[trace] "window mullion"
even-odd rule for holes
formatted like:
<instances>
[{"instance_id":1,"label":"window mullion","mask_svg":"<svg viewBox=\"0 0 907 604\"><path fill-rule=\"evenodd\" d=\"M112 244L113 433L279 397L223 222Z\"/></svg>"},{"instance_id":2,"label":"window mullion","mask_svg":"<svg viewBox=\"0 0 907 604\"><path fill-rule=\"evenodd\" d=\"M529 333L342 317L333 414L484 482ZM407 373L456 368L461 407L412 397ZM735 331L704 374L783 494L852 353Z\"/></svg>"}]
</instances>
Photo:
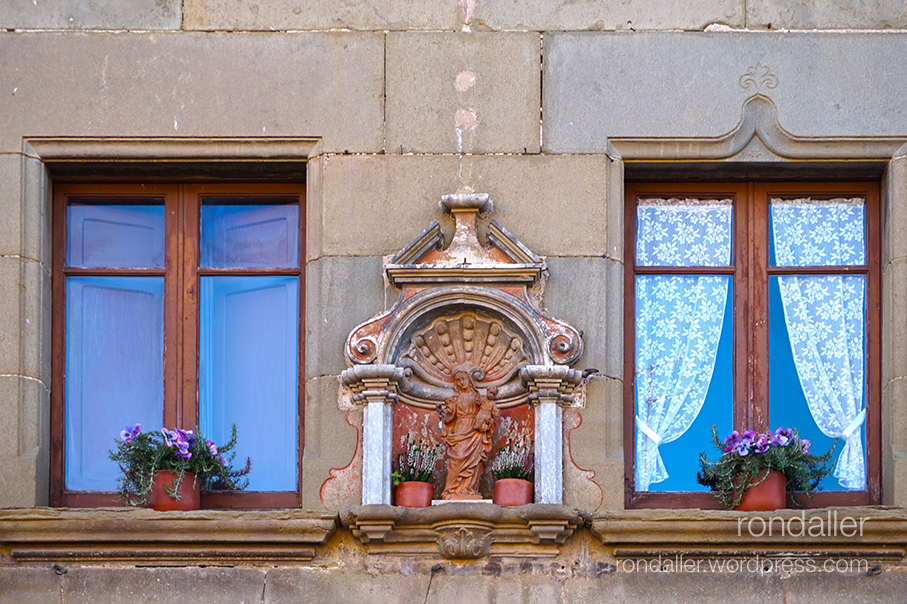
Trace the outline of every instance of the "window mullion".
<instances>
[{"instance_id":1,"label":"window mullion","mask_svg":"<svg viewBox=\"0 0 907 604\"><path fill-rule=\"evenodd\" d=\"M750 335L750 374L751 386L748 393L748 401L751 415L747 424L749 428L759 431L767 430L769 413L768 408L769 376L768 362L769 346L768 317L768 276L767 271L769 254L768 247L768 212L767 197L764 187L757 183L748 185L747 205L751 230L749 234L750 258L750 315L748 319L748 327Z\"/></svg>"},{"instance_id":2,"label":"window mullion","mask_svg":"<svg viewBox=\"0 0 907 604\"><path fill-rule=\"evenodd\" d=\"M169 427L178 426L178 404L181 394L179 375L181 363L179 351L181 347L180 322L180 303L179 286L180 268L178 260L180 256L180 227L179 188L175 186L166 192L165 201L165 230L166 234L165 287L164 338L164 410L163 425Z\"/></svg>"},{"instance_id":3,"label":"window mullion","mask_svg":"<svg viewBox=\"0 0 907 604\"><path fill-rule=\"evenodd\" d=\"M182 220L181 245L181 300L182 366L180 372L180 379L182 394L179 405L182 426L193 429L199 424L198 407L198 304L199 202L198 187L183 185L181 189Z\"/></svg>"}]
</instances>

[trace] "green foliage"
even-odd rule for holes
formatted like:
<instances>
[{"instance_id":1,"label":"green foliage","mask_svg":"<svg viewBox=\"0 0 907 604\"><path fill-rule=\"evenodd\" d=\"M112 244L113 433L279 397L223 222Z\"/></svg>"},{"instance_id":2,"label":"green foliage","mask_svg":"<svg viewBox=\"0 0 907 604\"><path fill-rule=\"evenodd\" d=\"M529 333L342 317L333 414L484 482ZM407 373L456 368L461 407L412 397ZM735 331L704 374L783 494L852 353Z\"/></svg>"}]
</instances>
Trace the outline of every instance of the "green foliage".
<instances>
[{"instance_id":1,"label":"green foliage","mask_svg":"<svg viewBox=\"0 0 907 604\"><path fill-rule=\"evenodd\" d=\"M735 431L722 442L718 439L717 430L713 425L712 430L713 444L723 454L714 462L707 460L705 452L700 455L701 471L697 472L697 481L701 484L710 487L723 505L729 509L737 508L747 489L764 481L770 471L779 471L786 476L786 492L791 493L801 493L810 498L813 490L819 490L819 482L831 472L830 461L838 442L836 438L829 450L821 456L809 453L809 441L800 438L796 430L787 430L780 428L773 433L769 431L758 435L750 431L744 432L742 436ZM799 501L794 497L794 502L800 506Z\"/></svg>"},{"instance_id":2,"label":"green foliage","mask_svg":"<svg viewBox=\"0 0 907 604\"><path fill-rule=\"evenodd\" d=\"M118 494L127 506L147 506L152 487L155 473L161 470L173 472L177 477L174 484L162 486L171 498L179 499L178 491L187 473L194 475L193 480L200 483L202 490L242 490L248 486L248 479L244 478L251 470L251 461L248 457L243 467L237 470L232 467L237 435L236 425L232 426L230 439L222 448L190 431L183 430L142 432L139 424L126 429L116 441L116 447L108 452L108 457L119 465L122 474L118 479Z\"/></svg>"}]
</instances>

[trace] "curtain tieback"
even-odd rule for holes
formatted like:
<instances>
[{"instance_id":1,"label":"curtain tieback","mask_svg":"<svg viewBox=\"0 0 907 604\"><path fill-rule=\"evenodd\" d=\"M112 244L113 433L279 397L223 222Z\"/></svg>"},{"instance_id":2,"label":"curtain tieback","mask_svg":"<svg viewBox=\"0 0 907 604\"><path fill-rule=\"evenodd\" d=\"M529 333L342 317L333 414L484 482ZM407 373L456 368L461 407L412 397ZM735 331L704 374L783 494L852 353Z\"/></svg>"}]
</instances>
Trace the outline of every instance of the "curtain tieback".
<instances>
[{"instance_id":1,"label":"curtain tieback","mask_svg":"<svg viewBox=\"0 0 907 604\"><path fill-rule=\"evenodd\" d=\"M844 430L841 435L847 442L850 438L854 433L863 423L865 419L866 412L864 408L857 416L856 416Z\"/></svg>"},{"instance_id":2,"label":"curtain tieback","mask_svg":"<svg viewBox=\"0 0 907 604\"><path fill-rule=\"evenodd\" d=\"M637 415L635 419L637 426L648 438L654 442L657 447L662 443L662 438L654 431Z\"/></svg>"}]
</instances>

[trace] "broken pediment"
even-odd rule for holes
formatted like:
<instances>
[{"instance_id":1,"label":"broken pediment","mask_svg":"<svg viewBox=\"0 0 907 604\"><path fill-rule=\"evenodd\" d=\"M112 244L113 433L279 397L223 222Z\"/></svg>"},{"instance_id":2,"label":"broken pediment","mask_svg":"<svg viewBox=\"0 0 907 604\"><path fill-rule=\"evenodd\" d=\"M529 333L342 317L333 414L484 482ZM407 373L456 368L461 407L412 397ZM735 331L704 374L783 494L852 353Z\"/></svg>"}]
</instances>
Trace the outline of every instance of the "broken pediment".
<instances>
[{"instance_id":1,"label":"broken pediment","mask_svg":"<svg viewBox=\"0 0 907 604\"><path fill-rule=\"evenodd\" d=\"M459 194L443 196L440 206L456 220L454 235L446 246L437 220L384 265L389 281L404 290L393 309L357 327L349 336L345 352L351 365L378 363L404 367L404 376L398 385L400 396L411 404L428 408L452 395L452 371L459 366L468 369L481 389L493 386L499 389L499 406L503 407L524 402L529 389L519 380L519 370L523 365L572 364L583 351L579 331L542 313L530 300L528 292L545 270L544 262L495 221L490 220L484 245L479 241L475 219L493 211L487 194Z\"/></svg>"}]
</instances>

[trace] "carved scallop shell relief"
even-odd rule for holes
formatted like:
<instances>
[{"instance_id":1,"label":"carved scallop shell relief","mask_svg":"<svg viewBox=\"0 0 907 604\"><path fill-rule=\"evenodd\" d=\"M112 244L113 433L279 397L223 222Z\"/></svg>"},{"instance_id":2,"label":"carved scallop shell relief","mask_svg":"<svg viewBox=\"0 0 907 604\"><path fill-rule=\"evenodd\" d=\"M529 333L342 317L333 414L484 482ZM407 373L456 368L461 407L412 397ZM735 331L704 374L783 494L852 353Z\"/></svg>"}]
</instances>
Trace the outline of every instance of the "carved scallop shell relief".
<instances>
[{"instance_id":1,"label":"carved scallop shell relief","mask_svg":"<svg viewBox=\"0 0 907 604\"><path fill-rule=\"evenodd\" d=\"M408 346L396 363L404 369L404 379L401 385L400 400L417 406L430 408L453 395L453 373L459 369L466 369L480 389L495 387L499 390L494 400L499 407L513 406L524 401L527 391L518 378L520 369L530 361L520 336L497 319L483 317L470 311L434 319L430 325L414 333Z\"/></svg>"}]
</instances>

